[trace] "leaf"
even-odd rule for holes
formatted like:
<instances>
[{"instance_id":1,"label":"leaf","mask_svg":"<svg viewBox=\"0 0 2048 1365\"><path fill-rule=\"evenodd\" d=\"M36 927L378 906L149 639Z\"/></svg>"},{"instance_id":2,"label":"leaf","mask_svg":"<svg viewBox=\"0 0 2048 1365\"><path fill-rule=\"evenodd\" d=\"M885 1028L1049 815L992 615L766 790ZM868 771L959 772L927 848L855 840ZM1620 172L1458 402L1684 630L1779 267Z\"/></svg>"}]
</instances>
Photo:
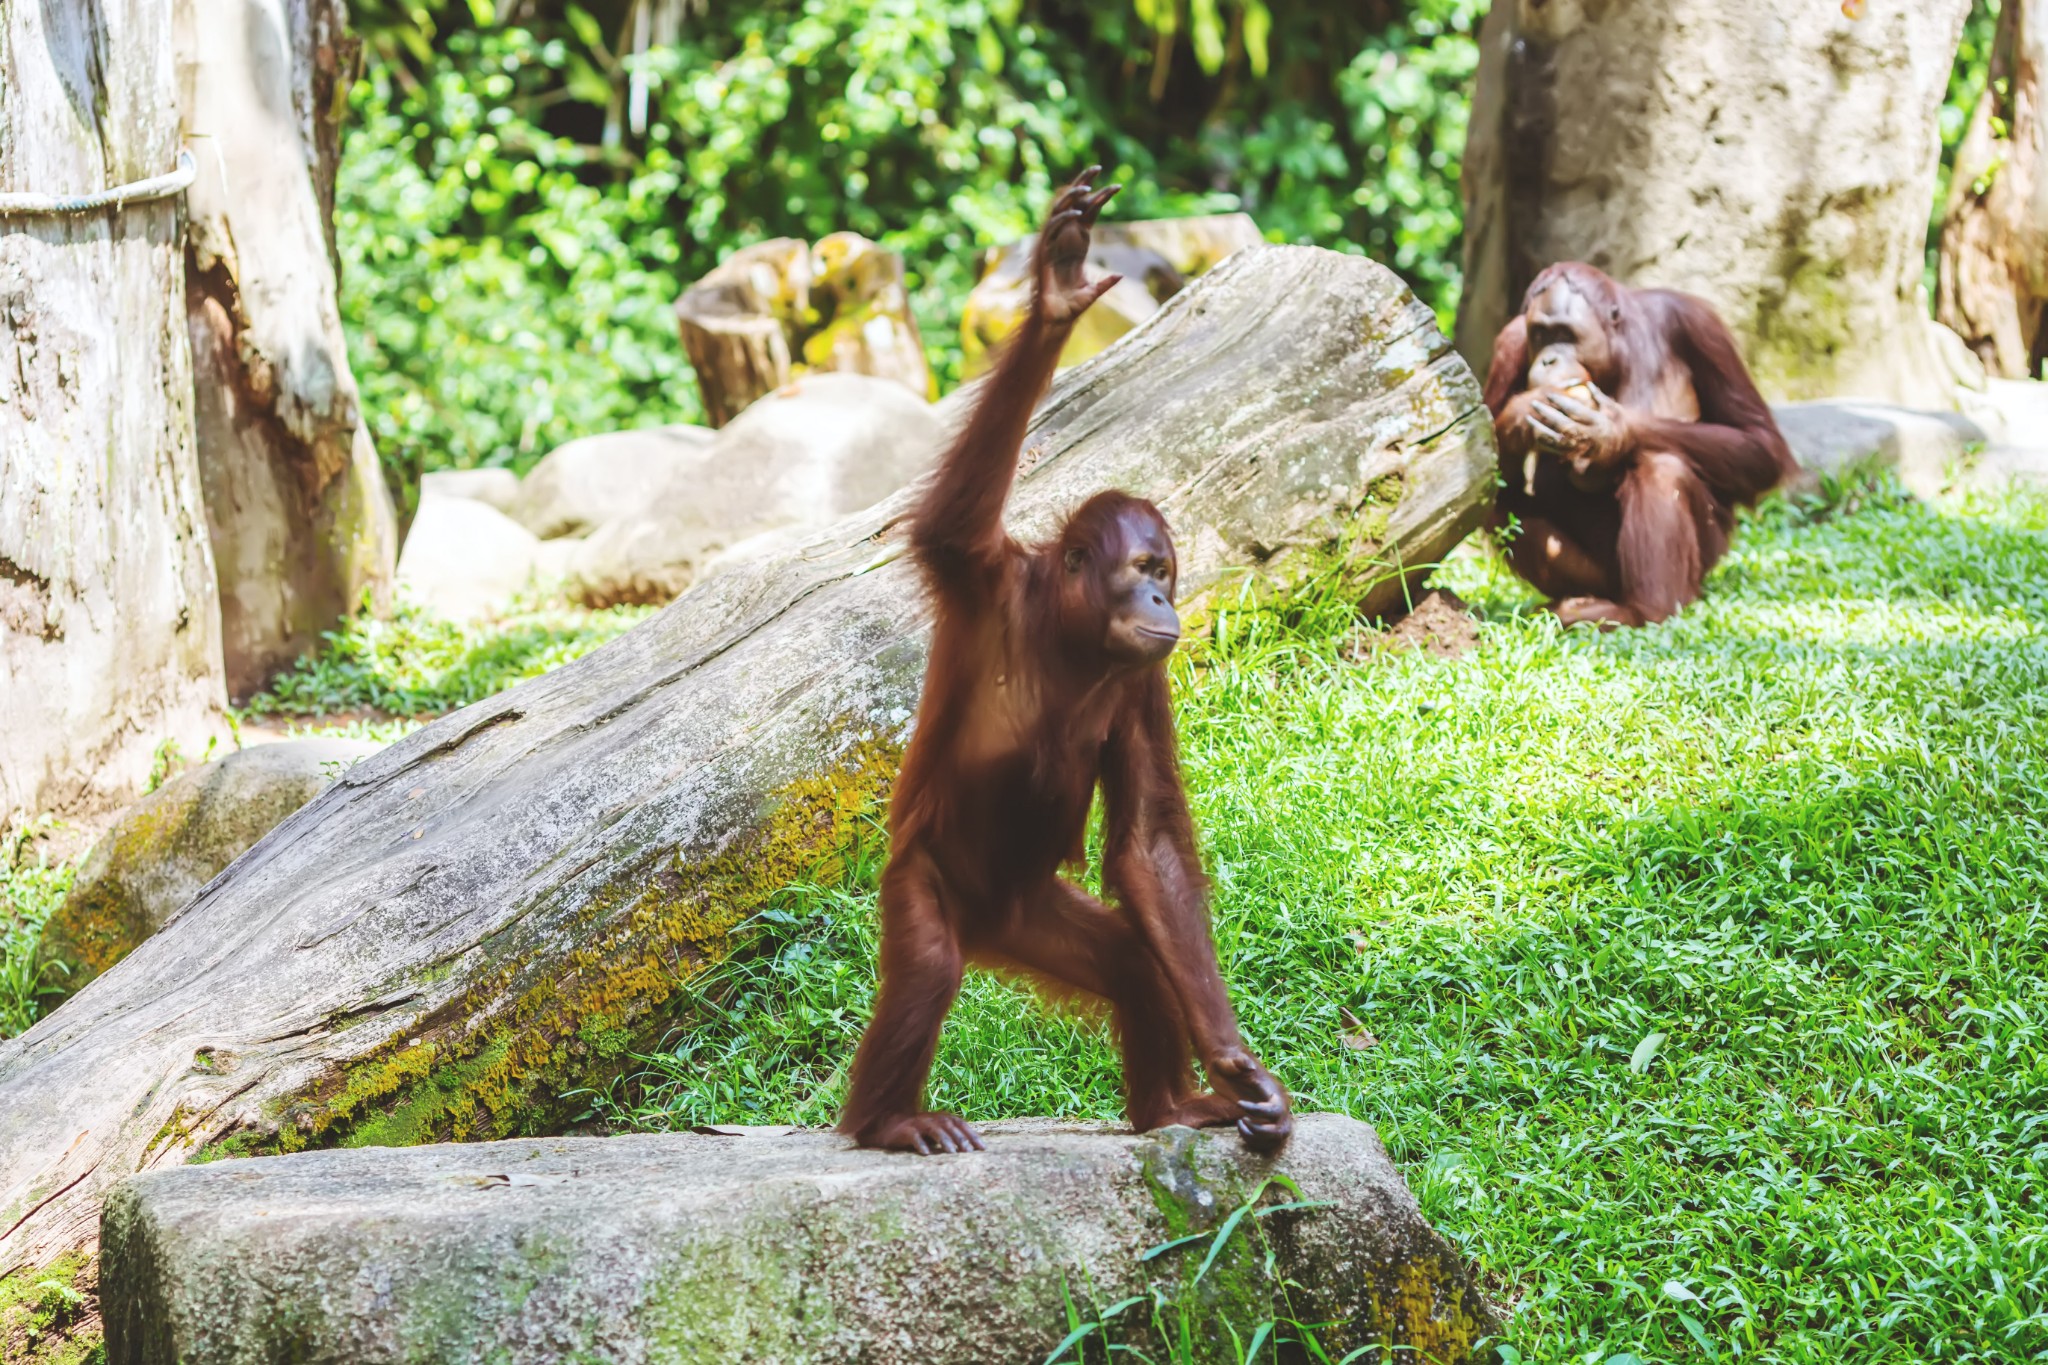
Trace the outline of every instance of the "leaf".
<instances>
[{"instance_id":1,"label":"leaf","mask_svg":"<svg viewBox=\"0 0 2048 1365\"><path fill-rule=\"evenodd\" d=\"M1681 1323L1710 1360L1718 1360L1718 1350L1711 1341L1699 1321L1685 1313L1681 1312L1677 1314Z\"/></svg>"},{"instance_id":2,"label":"leaf","mask_svg":"<svg viewBox=\"0 0 2048 1365\"><path fill-rule=\"evenodd\" d=\"M1335 1201L1311 1201L1297 1200L1266 1207L1256 1211L1255 1217L1262 1219L1274 1214L1291 1211L1303 1211L1335 1206Z\"/></svg>"},{"instance_id":3,"label":"leaf","mask_svg":"<svg viewBox=\"0 0 2048 1365\"><path fill-rule=\"evenodd\" d=\"M1044 1365L1053 1365L1075 1345L1081 1341L1098 1326L1094 1321L1077 1325L1068 1333L1045 1359Z\"/></svg>"},{"instance_id":4,"label":"leaf","mask_svg":"<svg viewBox=\"0 0 2048 1365\"><path fill-rule=\"evenodd\" d=\"M1255 1361L1261 1346L1274 1329L1275 1323L1270 1320L1259 1325L1243 1355L1243 1359L1247 1362Z\"/></svg>"},{"instance_id":5,"label":"leaf","mask_svg":"<svg viewBox=\"0 0 2048 1365\"><path fill-rule=\"evenodd\" d=\"M1652 1060L1667 1036L1661 1032L1652 1032L1641 1040L1632 1052L1629 1065L1631 1071L1640 1074L1646 1073Z\"/></svg>"},{"instance_id":6,"label":"leaf","mask_svg":"<svg viewBox=\"0 0 2048 1365\"><path fill-rule=\"evenodd\" d=\"M596 19L580 5L570 4L565 7L564 16L581 43L595 53L609 55L604 43L602 28Z\"/></svg>"},{"instance_id":7,"label":"leaf","mask_svg":"<svg viewBox=\"0 0 2048 1365\"><path fill-rule=\"evenodd\" d=\"M1269 39L1272 26L1271 12L1263 0L1245 0L1242 36L1252 73L1256 77L1264 77L1268 71Z\"/></svg>"},{"instance_id":8,"label":"leaf","mask_svg":"<svg viewBox=\"0 0 2048 1365\"><path fill-rule=\"evenodd\" d=\"M1354 1050L1367 1050L1377 1045L1378 1040L1348 1008L1340 1005L1339 1010L1340 1019L1347 1031L1339 1035L1345 1047Z\"/></svg>"},{"instance_id":9,"label":"leaf","mask_svg":"<svg viewBox=\"0 0 2048 1365\"><path fill-rule=\"evenodd\" d=\"M1141 1253L1139 1258L1141 1262L1148 1261L1173 1249L1209 1238L1213 1233L1205 1231L1177 1238L1150 1248Z\"/></svg>"},{"instance_id":10,"label":"leaf","mask_svg":"<svg viewBox=\"0 0 2048 1365\"><path fill-rule=\"evenodd\" d=\"M1701 1302L1700 1297L1683 1284L1674 1280L1666 1280L1662 1286L1662 1292L1675 1300L1686 1302Z\"/></svg>"},{"instance_id":11,"label":"leaf","mask_svg":"<svg viewBox=\"0 0 2048 1365\"><path fill-rule=\"evenodd\" d=\"M1221 69L1225 54L1223 23L1214 0L1190 0L1190 35L1198 64L1206 74L1214 75Z\"/></svg>"}]
</instances>

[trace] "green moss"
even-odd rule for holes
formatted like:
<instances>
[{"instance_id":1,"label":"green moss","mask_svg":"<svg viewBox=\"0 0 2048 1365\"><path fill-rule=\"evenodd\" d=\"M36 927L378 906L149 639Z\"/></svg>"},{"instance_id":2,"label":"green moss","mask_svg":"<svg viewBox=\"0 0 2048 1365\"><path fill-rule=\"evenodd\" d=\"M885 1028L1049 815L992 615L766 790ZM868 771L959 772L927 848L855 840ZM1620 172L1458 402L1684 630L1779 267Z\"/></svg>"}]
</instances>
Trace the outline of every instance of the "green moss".
<instances>
[{"instance_id":1,"label":"green moss","mask_svg":"<svg viewBox=\"0 0 2048 1365\"><path fill-rule=\"evenodd\" d=\"M125 957L153 931L144 905L136 899L119 870L148 867L164 859L185 827L191 809L193 788L187 784L160 791L137 805L113 827L45 928L42 950L46 958L67 963L70 970L57 979L69 995Z\"/></svg>"},{"instance_id":2,"label":"green moss","mask_svg":"<svg viewBox=\"0 0 2048 1365\"><path fill-rule=\"evenodd\" d=\"M97 1311L97 1264L89 1254L76 1251L41 1269L23 1270L0 1279L0 1365L83 1365L104 1360L104 1349Z\"/></svg>"},{"instance_id":3,"label":"green moss","mask_svg":"<svg viewBox=\"0 0 2048 1365\"><path fill-rule=\"evenodd\" d=\"M827 772L799 780L767 799L760 822L709 858L686 862L675 849L657 851L579 909L573 933L582 946L564 960L551 953L525 958L511 950L447 1011L332 1077L326 1085L281 1107L274 1137L236 1134L210 1145L200 1159L330 1146L404 1145L441 1140L473 1140L556 1131L568 1117L561 1093L609 1081L633 1047L658 1042L677 992L730 951L730 933L791 882L807 876L837 876L836 860L853 839L857 823L883 803L901 752L895 743L871 740Z\"/></svg>"}]
</instances>

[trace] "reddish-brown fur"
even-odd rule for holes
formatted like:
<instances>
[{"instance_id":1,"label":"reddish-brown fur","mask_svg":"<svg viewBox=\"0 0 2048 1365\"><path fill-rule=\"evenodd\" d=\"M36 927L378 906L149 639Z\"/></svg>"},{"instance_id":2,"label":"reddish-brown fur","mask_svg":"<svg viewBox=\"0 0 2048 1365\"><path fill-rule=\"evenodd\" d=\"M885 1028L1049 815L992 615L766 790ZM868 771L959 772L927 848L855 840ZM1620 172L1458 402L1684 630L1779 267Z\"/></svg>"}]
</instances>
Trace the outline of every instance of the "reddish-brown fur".
<instances>
[{"instance_id":1,"label":"reddish-brown fur","mask_svg":"<svg viewBox=\"0 0 2048 1365\"><path fill-rule=\"evenodd\" d=\"M1728 546L1735 507L1751 504L1795 470L1790 451L1723 324L1704 301L1678 292L1628 289L1591 266L1567 262L1544 271L1530 287L1521 312L1496 340L1484 396L1495 420L1504 483L1493 518L1498 531L1512 515L1520 529L1507 551L1515 571L1549 596L1561 620L1636 626L1664 619L1698 597L1702 580ZM1594 398L1575 401L1555 381L1582 377L1596 388ZM1554 363L1540 379L1531 380L1532 359L1548 353ZM1524 482L1529 455L1535 454L1534 481Z\"/></svg>"},{"instance_id":2,"label":"reddish-brown fur","mask_svg":"<svg viewBox=\"0 0 2048 1365\"><path fill-rule=\"evenodd\" d=\"M922 1093L941 1027L970 961L1013 970L1107 1001L1123 1048L1128 1115L1133 1127L1237 1124L1247 1143L1270 1150L1292 1130L1286 1094L1244 1045L1217 965L1195 837L1181 782L1165 667L1175 562L1168 528L1153 504L1113 490L1089 499L1048 543L1023 547L1005 533L1001 519L1029 416L1049 382L1074 319L1115 280L1083 281L1089 226L1115 187L1095 191L1087 172L1056 201L1036 247L1032 314L1007 345L967 425L946 454L913 517L911 540L937 615L923 696L890 811L892 853L882 884L881 984L874 1015L856 1057L841 1129L866 1146L929 1152L980 1149L979 1136L956 1116L922 1111ZM1099 784L1105 805L1107 906L1057 874L1081 855L1088 810ZM1198 1058L1217 1092L1196 1090L1190 1058Z\"/></svg>"}]
</instances>

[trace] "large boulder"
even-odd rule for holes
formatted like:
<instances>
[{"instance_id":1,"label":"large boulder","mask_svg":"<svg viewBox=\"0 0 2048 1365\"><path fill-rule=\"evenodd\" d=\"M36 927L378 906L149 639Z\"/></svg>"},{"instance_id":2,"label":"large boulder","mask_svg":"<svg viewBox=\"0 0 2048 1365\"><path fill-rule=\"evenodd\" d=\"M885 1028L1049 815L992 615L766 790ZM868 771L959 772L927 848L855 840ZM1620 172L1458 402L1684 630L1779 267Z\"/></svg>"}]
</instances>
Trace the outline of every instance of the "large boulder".
<instances>
[{"instance_id":1,"label":"large boulder","mask_svg":"<svg viewBox=\"0 0 2048 1365\"><path fill-rule=\"evenodd\" d=\"M66 898L46 927L42 951L71 968L58 982L71 992L106 970L160 928L218 874L280 822L316 796L349 767L383 747L369 741L318 738L266 744L242 750L176 776L128 810L103 835L82 864Z\"/></svg>"},{"instance_id":2,"label":"large boulder","mask_svg":"<svg viewBox=\"0 0 2048 1365\"><path fill-rule=\"evenodd\" d=\"M512 516L521 491L521 481L510 469L494 467L437 471L424 474L420 481L420 494L462 498L481 502Z\"/></svg>"},{"instance_id":3,"label":"large boulder","mask_svg":"<svg viewBox=\"0 0 2048 1365\"><path fill-rule=\"evenodd\" d=\"M605 522L643 512L667 487L691 477L703 465L705 451L715 433L687 423L586 436L558 447L542 459L521 482L510 505L503 509L540 539L587 535Z\"/></svg>"},{"instance_id":4,"label":"large boulder","mask_svg":"<svg viewBox=\"0 0 2048 1365\"><path fill-rule=\"evenodd\" d=\"M1632 286L1676 288L1706 298L1732 330L1763 393L1776 401L1849 396L1931 410L1956 406L1957 375L1948 339L1928 320L1923 288L1928 221L1941 157L1940 113L1970 0L1878 0L1867 7L1816 0L1562 0L1496 0L1482 25L1464 169L1464 279L1457 344L1480 370L1537 272L1558 261L1587 261Z\"/></svg>"},{"instance_id":5,"label":"large boulder","mask_svg":"<svg viewBox=\"0 0 2048 1365\"><path fill-rule=\"evenodd\" d=\"M860 374L813 374L752 405L717 436L685 476L675 479L637 513L607 522L569 555L566 587L572 597L588 606L667 602L687 587L724 551L770 530L820 526L873 504L924 472L936 456L942 429L933 408L898 384Z\"/></svg>"},{"instance_id":6,"label":"large boulder","mask_svg":"<svg viewBox=\"0 0 2048 1365\"><path fill-rule=\"evenodd\" d=\"M398 581L401 595L434 615L453 621L486 618L503 611L513 599L544 575L540 540L522 525L483 501L425 491L398 563Z\"/></svg>"},{"instance_id":7,"label":"large boulder","mask_svg":"<svg viewBox=\"0 0 2048 1365\"><path fill-rule=\"evenodd\" d=\"M108 1365L261 1365L297 1362L695 1362L831 1365L889 1361L966 1365L1045 1360L1068 1333L1067 1302L1092 1315L1134 1295L1146 1298L1114 1321L1114 1335L1157 1352L1149 1296L1187 1305L1197 1359L1238 1360L1226 1323L1243 1338L1274 1317L1315 1324L1328 1359L1368 1346L1408 1347L1439 1365L1492 1357L1476 1344L1498 1324L1453 1247L1431 1230L1370 1126L1339 1115L1304 1115L1292 1140L1273 1161L1249 1155L1234 1133L1173 1128L1146 1135L1040 1122L988 1126L987 1153L931 1158L857 1151L836 1135L658 1136L513 1141L404 1150L350 1150L188 1167L133 1176L110 1196L101 1226ZM1319 1206L1237 1220L1208 1274L1194 1282L1223 1224L1277 1173ZM1262 1204L1298 1197L1274 1183ZM1147 1251L1175 1239L1193 1239L1147 1260Z\"/></svg>"}]
</instances>

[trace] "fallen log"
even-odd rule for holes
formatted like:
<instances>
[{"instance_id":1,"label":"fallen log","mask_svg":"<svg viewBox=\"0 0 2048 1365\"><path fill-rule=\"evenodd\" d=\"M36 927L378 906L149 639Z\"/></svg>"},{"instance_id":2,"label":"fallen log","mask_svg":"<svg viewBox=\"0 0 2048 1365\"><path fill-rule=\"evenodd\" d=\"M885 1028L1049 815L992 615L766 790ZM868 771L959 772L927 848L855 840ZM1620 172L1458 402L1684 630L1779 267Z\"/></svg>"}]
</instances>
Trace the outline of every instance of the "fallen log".
<instances>
[{"instance_id":1,"label":"fallen log","mask_svg":"<svg viewBox=\"0 0 2048 1365\"><path fill-rule=\"evenodd\" d=\"M1198 1359L1238 1359L1229 1331L1244 1339L1275 1317L1312 1325L1328 1360L1377 1344L1444 1365L1492 1358L1477 1341L1499 1325L1452 1246L1432 1231L1370 1126L1339 1115L1309 1114L1275 1161L1252 1156L1231 1133L1173 1128L1142 1136L1035 1120L987 1125L988 1152L939 1160L853 1150L834 1135L565 1138L324 1153L144 1173L118 1186L105 1207L104 1254L108 1365L239 1365L402 1362L707 1361L813 1365L912 1360L932 1365L1047 1360L1068 1333L1067 1303L1092 1316L1136 1296L1108 1332L1163 1357L1157 1321L1186 1325ZM1276 1172L1294 1185L1265 1184L1266 1209L1298 1198L1312 1205L1231 1220ZM1154 1318L1154 1293L1173 1307Z\"/></svg>"},{"instance_id":2,"label":"fallen log","mask_svg":"<svg viewBox=\"0 0 2048 1365\"><path fill-rule=\"evenodd\" d=\"M562 1090L612 1076L625 1047L659 1037L664 1003L725 950L726 934L780 888L831 856L885 786L920 684L927 615L897 532L909 491L815 536L795 552L714 575L639 628L575 663L437 721L353 768L224 871L159 932L22 1037L0 1045L0 1273L81 1262L108 1188L134 1171L218 1155L543 1133L563 1121ZM1093 490L1117 485L1158 500L1178 535L1184 588L1195 597L1250 573L1274 590L1345 567L1367 609L1382 607L1477 523L1492 493L1495 453L1476 383L1423 306L1382 266L1318 249L1265 247L1240 252L1100 357L1061 375L1027 435L1011 523L1022 536L1040 535Z\"/></svg>"}]
</instances>

